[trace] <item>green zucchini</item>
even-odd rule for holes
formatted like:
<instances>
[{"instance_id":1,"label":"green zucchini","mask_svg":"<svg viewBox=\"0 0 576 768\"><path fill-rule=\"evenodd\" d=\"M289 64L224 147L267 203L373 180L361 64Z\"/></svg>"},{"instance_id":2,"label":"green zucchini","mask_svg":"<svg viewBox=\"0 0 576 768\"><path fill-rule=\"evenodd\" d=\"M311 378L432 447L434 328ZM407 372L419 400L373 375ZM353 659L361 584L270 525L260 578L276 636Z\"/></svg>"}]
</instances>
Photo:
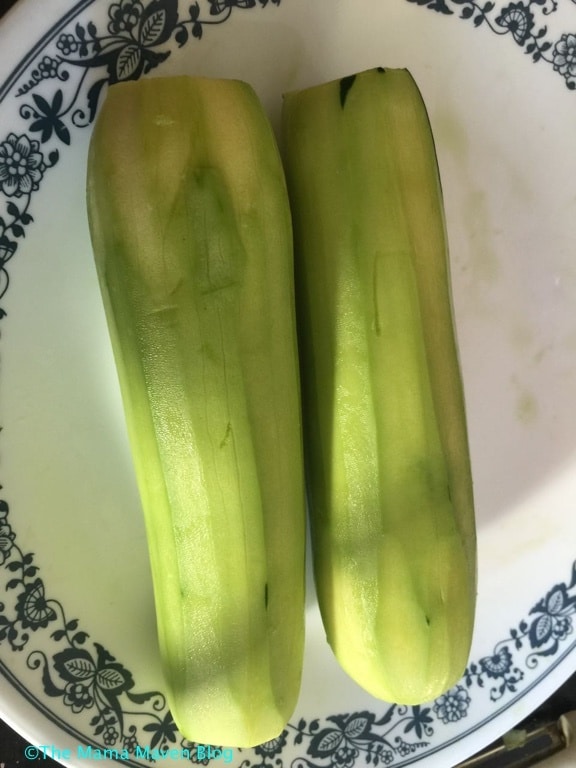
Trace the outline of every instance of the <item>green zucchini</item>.
<instances>
[{"instance_id":1,"label":"green zucchini","mask_svg":"<svg viewBox=\"0 0 576 768\"><path fill-rule=\"evenodd\" d=\"M425 104L409 71L379 68L284 95L282 119L284 158L295 233L297 306L299 312L305 441L310 481L311 524L316 587L327 639L342 667L364 688L379 699L410 705L420 704L442 694L460 678L467 664L474 624L476 585L476 546L472 480L463 389L453 320L444 211L435 147Z\"/></svg>"},{"instance_id":2,"label":"green zucchini","mask_svg":"<svg viewBox=\"0 0 576 768\"><path fill-rule=\"evenodd\" d=\"M304 634L305 510L291 220L281 160L270 124L254 91L241 81L167 76L111 86L97 119L90 144L87 175L87 205L93 250L120 383L134 465L146 523L160 647L169 707L180 732L191 741L246 748L279 736L295 706L300 686Z\"/></svg>"}]
</instances>

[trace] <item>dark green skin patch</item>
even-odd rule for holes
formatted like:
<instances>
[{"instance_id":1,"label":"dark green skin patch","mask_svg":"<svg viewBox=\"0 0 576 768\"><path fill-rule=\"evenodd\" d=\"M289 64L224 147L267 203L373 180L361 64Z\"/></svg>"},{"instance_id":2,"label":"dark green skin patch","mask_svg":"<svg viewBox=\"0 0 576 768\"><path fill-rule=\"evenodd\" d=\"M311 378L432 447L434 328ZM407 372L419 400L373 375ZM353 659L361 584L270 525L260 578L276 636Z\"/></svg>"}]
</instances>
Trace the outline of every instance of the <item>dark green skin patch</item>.
<instances>
[{"instance_id":1,"label":"dark green skin patch","mask_svg":"<svg viewBox=\"0 0 576 768\"><path fill-rule=\"evenodd\" d=\"M342 78L340 81L340 87L339 91L341 108L344 108L347 97L349 92L353 85L357 75L352 75Z\"/></svg>"},{"instance_id":2,"label":"dark green skin patch","mask_svg":"<svg viewBox=\"0 0 576 768\"><path fill-rule=\"evenodd\" d=\"M339 95L340 99L340 105L342 109L344 108L348 94L354 83L356 79L356 74L344 77L340 81ZM378 73L384 74L387 70L385 68L380 66L375 68Z\"/></svg>"}]
</instances>

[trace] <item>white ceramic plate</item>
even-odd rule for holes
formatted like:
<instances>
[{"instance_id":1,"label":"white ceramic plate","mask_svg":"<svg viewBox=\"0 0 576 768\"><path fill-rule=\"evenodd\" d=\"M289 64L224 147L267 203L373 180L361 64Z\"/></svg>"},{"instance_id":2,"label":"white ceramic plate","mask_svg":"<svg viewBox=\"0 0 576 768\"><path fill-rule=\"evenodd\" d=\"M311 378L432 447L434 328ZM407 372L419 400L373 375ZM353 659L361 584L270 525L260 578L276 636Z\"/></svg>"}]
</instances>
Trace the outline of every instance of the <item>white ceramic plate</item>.
<instances>
[{"instance_id":1,"label":"white ceramic plate","mask_svg":"<svg viewBox=\"0 0 576 768\"><path fill-rule=\"evenodd\" d=\"M176 732L165 705L156 652L154 618L143 525L130 462L114 368L89 243L84 206L85 160L92 121L107 82L142 74L196 73L247 78L259 92L276 126L282 92L378 65L412 69L427 102L437 141L451 240L455 306L468 407L479 525L479 597L476 633L467 674L451 692L422 707L397 707L365 696L338 668L324 640L311 584L307 611L308 635L302 692L297 711L280 740L231 755L233 765L351 768L353 764L447 768L473 753L528 714L576 669L576 524L576 363L576 3L572 0L521 0L483 3L464 0L84 0L80 2L22 0L0 25L0 308L0 714L43 752L75 767L98 757L143 765L145 749L175 749L163 759L173 761L189 747Z\"/></svg>"}]
</instances>

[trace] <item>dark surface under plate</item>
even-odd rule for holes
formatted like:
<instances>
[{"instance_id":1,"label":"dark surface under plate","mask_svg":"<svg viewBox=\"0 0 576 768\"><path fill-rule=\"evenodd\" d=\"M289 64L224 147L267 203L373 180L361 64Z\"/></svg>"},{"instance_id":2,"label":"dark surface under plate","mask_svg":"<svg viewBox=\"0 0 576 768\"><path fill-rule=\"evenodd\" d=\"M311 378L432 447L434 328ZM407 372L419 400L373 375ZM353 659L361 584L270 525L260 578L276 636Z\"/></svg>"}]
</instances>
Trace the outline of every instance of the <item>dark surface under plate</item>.
<instances>
[{"instance_id":1,"label":"dark surface under plate","mask_svg":"<svg viewBox=\"0 0 576 768\"><path fill-rule=\"evenodd\" d=\"M0 15L3 15L10 8L15 4L16 0L0 0Z\"/></svg>"}]
</instances>

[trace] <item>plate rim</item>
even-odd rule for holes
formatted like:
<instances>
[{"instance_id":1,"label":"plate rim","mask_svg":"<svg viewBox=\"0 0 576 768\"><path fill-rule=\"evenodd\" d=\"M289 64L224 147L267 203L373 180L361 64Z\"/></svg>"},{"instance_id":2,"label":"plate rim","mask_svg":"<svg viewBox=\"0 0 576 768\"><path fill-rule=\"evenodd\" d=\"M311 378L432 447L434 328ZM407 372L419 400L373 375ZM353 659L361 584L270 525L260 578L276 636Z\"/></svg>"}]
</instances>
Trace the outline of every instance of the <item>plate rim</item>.
<instances>
[{"instance_id":1,"label":"plate rim","mask_svg":"<svg viewBox=\"0 0 576 768\"><path fill-rule=\"evenodd\" d=\"M19 77L54 38L84 11L93 5L103 5L108 2L108 9L113 0L81 0L70 7L63 16L59 16L57 20L44 35L24 56L5 81L0 83L0 109L4 99L9 97ZM576 639L564 649L561 655L554 656L554 661L540 678L536 678L530 685L522 689L499 710L469 729L466 734L476 732L509 710L529 692L540 684L550 675L550 671L561 667L575 651ZM435 748L414 756L406 761L394 762L394 765L403 766L425 759L431 755L444 751L455 743L463 741L461 735L440 744ZM59 717L45 711L44 715L60 728L66 731L70 730L58 722ZM5 679L10 679L10 670L0 660L0 672ZM44 708L30 692L27 700L40 711ZM572 579L568 590L576 584L576 570L573 562ZM86 736L73 729L70 735L75 736L82 735L83 743L89 743ZM444 0L427 0L426 8L434 10L433 3ZM3 290L0 283L0 302L8 287ZM21 0L22 6L31 5L30 0ZM267 0L257 0L263 8L267 4ZM576 668L576 657L572 661L572 673ZM128 761L128 764L140 766L144 763ZM6 505L6 520L9 519L7 502L0 502ZM0 507L0 525L2 522L2 507ZM272 0L272 3L278 5L281 0ZM145 5L150 5L151 0L144 0ZM9 680L14 687L19 690L13 681ZM0 22L0 34L2 34L2 26ZM291 0L282 0L288 4ZM540 601L546 598L542 594ZM58 161L56 157L52 165ZM407 0L408 3L416 0ZM159 0L165 2L169 0Z\"/></svg>"}]
</instances>

